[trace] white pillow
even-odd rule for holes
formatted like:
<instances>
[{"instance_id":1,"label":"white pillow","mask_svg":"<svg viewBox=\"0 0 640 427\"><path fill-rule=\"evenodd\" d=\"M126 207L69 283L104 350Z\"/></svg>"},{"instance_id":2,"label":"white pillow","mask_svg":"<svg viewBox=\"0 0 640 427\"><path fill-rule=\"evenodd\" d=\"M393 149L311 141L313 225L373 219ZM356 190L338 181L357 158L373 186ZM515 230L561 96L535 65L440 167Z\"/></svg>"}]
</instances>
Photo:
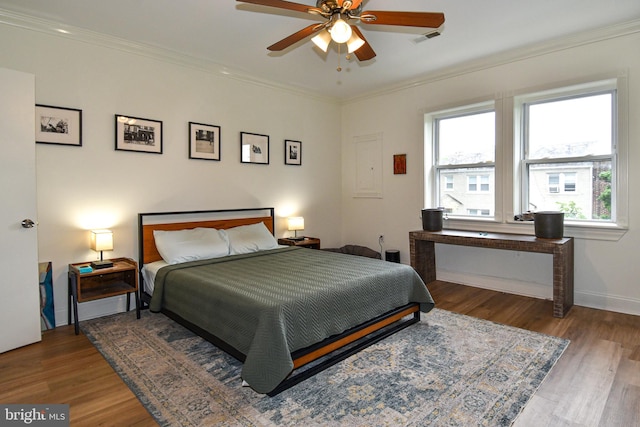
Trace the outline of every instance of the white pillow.
<instances>
[{"instance_id":1,"label":"white pillow","mask_svg":"<svg viewBox=\"0 0 640 427\"><path fill-rule=\"evenodd\" d=\"M164 260L169 264L174 264L184 262L221 257L229 255L229 243L224 232L213 228L196 228L173 231L154 230L153 234L158 251Z\"/></svg>"},{"instance_id":2,"label":"white pillow","mask_svg":"<svg viewBox=\"0 0 640 427\"><path fill-rule=\"evenodd\" d=\"M254 224L235 227L225 230L228 238L231 255L248 253L277 248L278 246L277 241L267 228L263 222Z\"/></svg>"}]
</instances>

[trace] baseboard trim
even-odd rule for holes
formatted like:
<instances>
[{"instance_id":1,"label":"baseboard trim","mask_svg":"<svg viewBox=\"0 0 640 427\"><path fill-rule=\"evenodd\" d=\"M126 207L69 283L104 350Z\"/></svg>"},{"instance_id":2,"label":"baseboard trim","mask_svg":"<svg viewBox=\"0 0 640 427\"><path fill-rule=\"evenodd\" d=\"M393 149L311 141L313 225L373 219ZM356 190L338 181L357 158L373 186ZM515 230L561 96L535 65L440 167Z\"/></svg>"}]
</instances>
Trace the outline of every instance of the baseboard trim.
<instances>
[{"instance_id":1,"label":"baseboard trim","mask_svg":"<svg viewBox=\"0 0 640 427\"><path fill-rule=\"evenodd\" d=\"M543 284L489 276L477 275L471 275L464 273L442 270L437 271L438 280L502 292L531 297L550 300L553 298L552 284ZM619 296L593 292L574 290L574 305L633 315L640 315L640 299Z\"/></svg>"},{"instance_id":2,"label":"baseboard trim","mask_svg":"<svg viewBox=\"0 0 640 427\"><path fill-rule=\"evenodd\" d=\"M122 295L116 297L106 298L93 301L90 301L78 304L78 316L80 321L101 317L122 312L126 310L126 295ZM56 309L55 315L56 317L56 327L67 325L68 319L68 314L66 304L63 309ZM135 311L135 295L131 294L130 309Z\"/></svg>"}]
</instances>

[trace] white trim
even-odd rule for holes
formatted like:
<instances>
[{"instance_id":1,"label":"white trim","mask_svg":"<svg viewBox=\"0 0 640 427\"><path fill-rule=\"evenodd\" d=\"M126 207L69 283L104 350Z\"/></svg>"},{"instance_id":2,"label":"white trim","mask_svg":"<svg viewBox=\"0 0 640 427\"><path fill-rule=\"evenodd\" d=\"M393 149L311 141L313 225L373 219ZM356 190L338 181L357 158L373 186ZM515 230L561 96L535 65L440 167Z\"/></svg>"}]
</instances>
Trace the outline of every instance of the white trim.
<instances>
[{"instance_id":1,"label":"white trim","mask_svg":"<svg viewBox=\"0 0 640 427\"><path fill-rule=\"evenodd\" d=\"M552 284L544 284L521 281L497 277L479 275L475 275L438 269L437 272L437 280L466 285L486 289L537 298L551 300L553 296Z\"/></svg>"},{"instance_id":2,"label":"white trim","mask_svg":"<svg viewBox=\"0 0 640 427\"><path fill-rule=\"evenodd\" d=\"M493 55L488 55L478 59L439 70L420 77L395 84L379 90L356 96L343 100L343 105L406 90L459 76L468 74L553 53L610 39L627 36L640 32L640 19L637 19L593 30L585 31L575 34L528 46L522 46L509 51L503 52Z\"/></svg>"},{"instance_id":3,"label":"white trim","mask_svg":"<svg viewBox=\"0 0 640 427\"><path fill-rule=\"evenodd\" d=\"M479 217L472 219L447 218L444 224L444 228L449 229L455 229L471 231L521 234L530 235L534 235L534 225L533 221L518 221L512 220L503 223L489 219L484 219ZM564 236L580 239L611 241L618 241L628 232L627 228L617 226L612 223L592 225L572 223L566 220L564 228Z\"/></svg>"},{"instance_id":4,"label":"white trim","mask_svg":"<svg viewBox=\"0 0 640 427\"><path fill-rule=\"evenodd\" d=\"M474 287L547 300L552 300L553 296L553 289L551 284L543 284L489 276L475 275L442 270L438 270L436 279L440 280ZM582 291L574 290L574 305L634 315L640 315L640 299L586 291Z\"/></svg>"},{"instance_id":5,"label":"white trim","mask_svg":"<svg viewBox=\"0 0 640 427\"><path fill-rule=\"evenodd\" d=\"M76 27L60 24L56 22L5 10L0 8L0 24L5 24L11 26L86 43L141 56L147 57L169 63L212 73L222 77L233 79L239 81L307 97L340 105L340 100L334 97L325 96L318 93L270 81L232 69L216 62L174 51L134 42L113 36L103 34Z\"/></svg>"},{"instance_id":6,"label":"white trim","mask_svg":"<svg viewBox=\"0 0 640 427\"><path fill-rule=\"evenodd\" d=\"M78 303L78 310L80 322L91 319L124 312L126 311L126 295L119 295L121 296L105 298L81 303ZM62 307L58 307L55 312L56 320L56 327L67 325L68 319L68 314L66 304ZM130 311L135 311L135 296L132 292L130 296ZM72 305L68 309L73 310Z\"/></svg>"},{"instance_id":7,"label":"white trim","mask_svg":"<svg viewBox=\"0 0 640 427\"><path fill-rule=\"evenodd\" d=\"M405 90L443 80L511 63L609 39L622 37L640 32L640 19L633 20L575 34L528 46L517 47L512 50L483 57L479 59L452 66L376 90L344 99L329 97L313 92L276 83L245 74L216 63L165 49L135 43L122 39L75 27L60 24L50 20L41 19L0 8L0 23L20 28L44 33L145 56L184 66L216 73L229 78L289 92L343 105Z\"/></svg>"}]
</instances>

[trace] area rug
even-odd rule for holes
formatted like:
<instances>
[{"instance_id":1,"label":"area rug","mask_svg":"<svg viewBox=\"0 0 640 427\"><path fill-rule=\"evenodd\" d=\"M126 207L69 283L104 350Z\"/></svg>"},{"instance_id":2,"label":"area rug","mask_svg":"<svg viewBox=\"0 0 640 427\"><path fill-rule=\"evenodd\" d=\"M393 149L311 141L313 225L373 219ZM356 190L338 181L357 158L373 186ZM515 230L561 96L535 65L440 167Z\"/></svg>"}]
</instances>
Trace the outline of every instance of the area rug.
<instances>
[{"instance_id":1,"label":"area rug","mask_svg":"<svg viewBox=\"0 0 640 427\"><path fill-rule=\"evenodd\" d=\"M240 362L163 315L144 311L139 321L132 312L81 322L82 330L114 368L160 425L165 426L450 426L510 426L568 345L566 340L436 309L415 324L274 397L259 394L247 387L242 387Z\"/></svg>"}]
</instances>

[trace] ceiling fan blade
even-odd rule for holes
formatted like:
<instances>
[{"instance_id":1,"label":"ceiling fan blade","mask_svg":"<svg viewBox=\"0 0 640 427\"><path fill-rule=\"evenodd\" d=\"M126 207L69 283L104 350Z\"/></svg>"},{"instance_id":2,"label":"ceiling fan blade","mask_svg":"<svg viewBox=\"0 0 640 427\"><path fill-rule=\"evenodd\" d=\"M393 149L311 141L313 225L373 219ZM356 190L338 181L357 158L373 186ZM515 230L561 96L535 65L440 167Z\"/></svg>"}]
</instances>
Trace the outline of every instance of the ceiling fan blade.
<instances>
[{"instance_id":1,"label":"ceiling fan blade","mask_svg":"<svg viewBox=\"0 0 640 427\"><path fill-rule=\"evenodd\" d=\"M291 10L306 13L310 13L310 10L318 11L317 8L297 3L281 0L238 0L236 1L247 3L266 6L283 9Z\"/></svg>"},{"instance_id":2,"label":"ceiling fan blade","mask_svg":"<svg viewBox=\"0 0 640 427\"><path fill-rule=\"evenodd\" d=\"M438 28L444 23L445 18L443 13L422 12L379 11L364 11L360 14L361 20L364 24L385 25L391 25L402 26L419 27Z\"/></svg>"},{"instance_id":3,"label":"ceiling fan blade","mask_svg":"<svg viewBox=\"0 0 640 427\"><path fill-rule=\"evenodd\" d=\"M364 44L359 48L353 52L355 54L359 61L366 61L371 59L375 57L376 55L372 48L362 33L357 26L353 25L351 27L354 33L364 41Z\"/></svg>"},{"instance_id":4,"label":"ceiling fan blade","mask_svg":"<svg viewBox=\"0 0 640 427\"><path fill-rule=\"evenodd\" d=\"M281 51L303 39L323 29L326 25L321 23L322 24L314 24L310 25L299 31L275 43L267 48L268 50L273 51Z\"/></svg>"}]
</instances>

